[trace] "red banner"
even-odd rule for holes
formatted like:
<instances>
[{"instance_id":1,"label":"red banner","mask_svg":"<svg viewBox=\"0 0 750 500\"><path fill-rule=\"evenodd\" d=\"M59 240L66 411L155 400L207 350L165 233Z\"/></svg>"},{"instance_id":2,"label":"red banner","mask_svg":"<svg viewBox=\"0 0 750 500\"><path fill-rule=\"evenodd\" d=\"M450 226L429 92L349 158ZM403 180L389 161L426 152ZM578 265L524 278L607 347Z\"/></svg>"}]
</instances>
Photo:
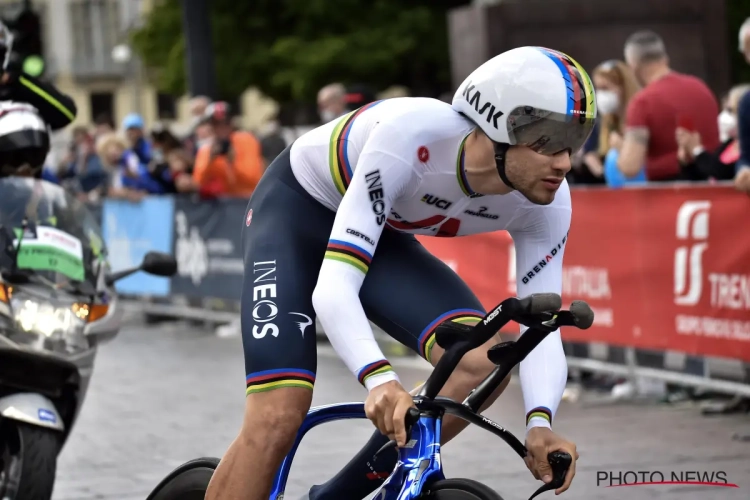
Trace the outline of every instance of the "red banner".
<instances>
[{"instance_id":1,"label":"red banner","mask_svg":"<svg viewBox=\"0 0 750 500\"><path fill-rule=\"evenodd\" d=\"M603 342L608 344L659 350L673 350L695 355L716 356L750 361L750 198L728 187L665 187L656 188L612 190L598 189L574 190L572 225L564 256L563 300L566 305L577 298L587 301L596 312L595 326L585 331L569 328L562 330L565 340ZM453 268L464 278L487 308L515 292L515 258L512 240L506 232L457 238L420 238L426 248Z\"/></svg>"}]
</instances>

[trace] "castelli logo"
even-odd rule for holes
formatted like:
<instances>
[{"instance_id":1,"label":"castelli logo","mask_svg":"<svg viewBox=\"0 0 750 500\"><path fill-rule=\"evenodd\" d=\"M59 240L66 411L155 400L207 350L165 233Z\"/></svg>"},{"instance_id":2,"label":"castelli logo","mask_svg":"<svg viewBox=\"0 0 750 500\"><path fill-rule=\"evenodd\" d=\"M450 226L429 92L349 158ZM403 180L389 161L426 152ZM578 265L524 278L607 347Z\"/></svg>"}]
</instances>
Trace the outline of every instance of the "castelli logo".
<instances>
[{"instance_id":1,"label":"castelli logo","mask_svg":"<svg viewBox=\"0 0 750 500\"><path fill-rule=\"evenodd\" d=\"M418 158L421 162L425 163L429 160L430 154L428 148L424 146L420 146L418 150Z\"/></svg>"},{"instance_id":2,"label":"castelli logo","mask_svg":"<svg viewBox=\"0 0 750 500\"><path fill-rule=\"evenodd\" d=\"M249 226L251 223L253 214L253 210L251 209L250 209L247 215L246 220L246 226Z\"/></svg>"}]
</instances>

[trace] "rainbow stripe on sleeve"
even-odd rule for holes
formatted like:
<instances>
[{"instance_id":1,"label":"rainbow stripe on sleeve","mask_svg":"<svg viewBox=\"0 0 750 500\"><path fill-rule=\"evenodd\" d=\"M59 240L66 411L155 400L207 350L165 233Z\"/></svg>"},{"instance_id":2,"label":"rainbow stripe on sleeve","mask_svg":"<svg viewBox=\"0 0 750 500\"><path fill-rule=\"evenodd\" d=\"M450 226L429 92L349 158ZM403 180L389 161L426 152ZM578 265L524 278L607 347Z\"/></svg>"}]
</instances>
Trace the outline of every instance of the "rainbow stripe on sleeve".
<instances>
[{"instance_id":1,"label":"rainbow stripe on sleeve","mask_svg":"<svg viewBox=\"0 0 750 500\"><path fill-rule=\"evenodd\" d=\"M352 169L348 156L348 139L354 123L355 119L368 109L369 109L383 101L375 101L347 114L340 118L333 131L330 142L329 151L329 166L334 185L339 193L343 196L351 181L353 173Z\"/></svg>"},{"instance_id":2,"label":"rainbow stripe on sleeve","mask_svg":"<svg viewBox=\"0 0 750 500\"><path fill-rule=\"evenodd\" d=\"M362 273L367 274L372 258L371 254L359 246L344 241L330 239L325 254L325 258L345 263L350 265L361 271Z\"/></svg>"},{"instance_id":3,"label":"rainbow stripe on sleeve","mask_svg":"<svg viewBox=\"0 0 750 500\"><path fill-rule=\"evenodd\" d=\"M552 419L552 415L551 410L545 407L536 407L526 414L526 425L528 425L531 419L535 417L542 418L546 420L551 424Z\"/></svg>"},{"instance_id":4,"label":"rainbow stripe on sleeve","mask_svg":"<svg viewBox=\"0 0 750 500\"><path fill-rule=\"evenodd\" d=\"M394 371L391 365L387 360L384 359L367 365L360 369L357 374L358 381L364 386L366 381L371 377Z\"/></svg>"}]
</instances>

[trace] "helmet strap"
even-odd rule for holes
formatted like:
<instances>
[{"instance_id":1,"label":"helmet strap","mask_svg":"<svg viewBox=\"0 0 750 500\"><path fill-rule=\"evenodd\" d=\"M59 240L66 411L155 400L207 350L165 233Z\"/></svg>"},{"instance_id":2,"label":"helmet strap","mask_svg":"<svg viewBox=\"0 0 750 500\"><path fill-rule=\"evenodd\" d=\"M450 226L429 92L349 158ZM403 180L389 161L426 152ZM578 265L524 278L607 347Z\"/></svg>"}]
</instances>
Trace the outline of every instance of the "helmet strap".
<instances>
[{"instance_id":1,"label":"helmet strap","mask_svg":"<svg viewBox=\"0 0 750 500\"><path fill-rule=\"evenodd\" d=\"M494 143L495 158L496 168L501 179L506 185L512 189L516 189L508 178L506 174L506 154L510 146L509 144L499 143Z\"/></svg>"}]
</instances>

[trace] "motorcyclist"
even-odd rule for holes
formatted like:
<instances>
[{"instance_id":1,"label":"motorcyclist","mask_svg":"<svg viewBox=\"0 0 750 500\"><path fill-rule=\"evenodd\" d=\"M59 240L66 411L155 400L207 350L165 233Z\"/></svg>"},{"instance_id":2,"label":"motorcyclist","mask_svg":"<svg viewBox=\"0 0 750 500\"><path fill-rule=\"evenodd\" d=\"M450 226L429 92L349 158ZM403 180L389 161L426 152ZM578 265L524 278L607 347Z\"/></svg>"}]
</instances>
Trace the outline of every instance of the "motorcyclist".
<instances>
[{"instance_id":1,"label":"motorcyclist","mask_svg":"<svg viewBox=\"0 0 750 500\"><path fill-rule=\"evenodd\" d=\"M13 52L13 35L6 25L0 21L0 61L2 65L0 75L0 101L12 101L32 105L52 131L65 127L75 119L77 111L74 101L68 96L58 90L53 84L42 81L23 72L19 55ZM0 152L1 163L0 176L19 175L40 177L44 161L49 150L49 134L28 133L24 135L16 133L5 136L8 140L3 142Z\"/></svg>"}]
</instances>

